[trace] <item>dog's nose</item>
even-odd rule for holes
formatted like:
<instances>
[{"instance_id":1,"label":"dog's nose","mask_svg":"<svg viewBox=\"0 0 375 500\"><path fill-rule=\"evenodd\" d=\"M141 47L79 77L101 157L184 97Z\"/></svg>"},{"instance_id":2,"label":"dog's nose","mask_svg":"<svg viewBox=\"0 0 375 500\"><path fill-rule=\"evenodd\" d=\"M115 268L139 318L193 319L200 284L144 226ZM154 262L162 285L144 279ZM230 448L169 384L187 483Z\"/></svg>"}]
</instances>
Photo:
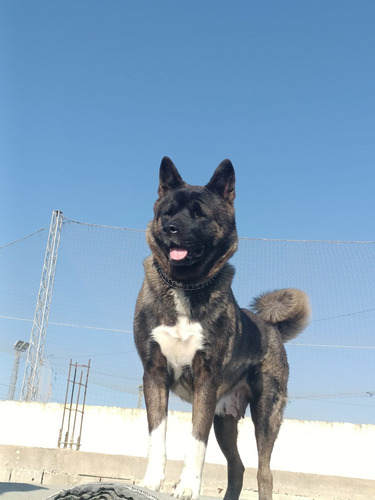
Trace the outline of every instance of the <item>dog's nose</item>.
<instances>
[{"instance_id":1,"label":"dog's nose","mask_svg":"<svg viewBox=\"0 0 375 500\"><path fill-rule=\"evenodd\" d=\"M164 232L172 234L176 234L179 230L179 226L175 223L166 223L168 224L164 225Z\"/></svg>"}]
</instances>

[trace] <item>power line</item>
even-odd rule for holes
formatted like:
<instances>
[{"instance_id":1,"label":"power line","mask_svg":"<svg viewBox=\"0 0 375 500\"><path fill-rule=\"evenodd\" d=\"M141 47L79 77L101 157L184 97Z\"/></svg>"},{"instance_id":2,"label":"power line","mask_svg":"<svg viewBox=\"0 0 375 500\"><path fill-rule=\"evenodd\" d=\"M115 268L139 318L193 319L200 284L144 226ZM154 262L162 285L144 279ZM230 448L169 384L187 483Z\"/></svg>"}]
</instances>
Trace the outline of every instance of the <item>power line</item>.
<instances>
[{"instance_id":1,"label":"power line","mask_svg":"<svg viewBox=\"0 0 375 500\"><path fill-rule=\"evenodd\" d=\"M105 331L119 333L131 333L132 335L133 331L131 330L127 330L117 329L102 327L97 327L88 325L70 324L66 323L49 321L49 325L53 325L60 326L75 328L88 329L101 331ZM0 315L0 318L21 321L29 322L33 322L33 320L28 318L12 317L13 316Z\"/></svg>"},{"instance_id":2,"label":"power line","mask_svg":"<svg viewBox=\"0 0 375 500\"><path fill-rule=\"evenodd\" d=\"M301 243L334 244L340 245L341 244L375 244L375 241L358 241L328 240L310 240L308 239L304 240L286 239L264 238L259 238L239 237L239 240L251 241L274 242L284 242L297 243Z\"/></svg>"},{"instance_id":3,"label":"power line","mask_svg":"<svg viewBox=\"0 0 375 500\"><path fill-rule=\"evenodd\" d=\"M66 355L56 356L52 354L48 354L45 358L47 360L51 362L54 362L54 360L59 359L68 359L72 358L72 355L75 359L78 358L93 358L111 356L115 356L133 353L137 352L136 351L135 346L134 349L126 351L120 351L108 353L86 354L70 354L72 353Z\"/></svg>"},{"instance_id":4,"label":"power line","mask_svg":"<svg viewBox=\"0 0 375 500\"><path fill-rule=\"evenodd\" d=\"M131 333L132 335L133 331L131 330L126 330L110 328L102 327L97 327L86 325L81 325L71 324L56 322L50 322L49 324L60 326L76 328L90 329L92 330L105 331L119 333Z\"/></svg>"},{"instance_id":5,"label":"power line","mask_svg":"<svg viewBox=\"0 0 375 500\"><path fill-rule=\"evenodd\" d=\"M40 228L40 229L26 236L12 242L6 244L2 246L0 246L0 250L18 243L27 239L35 235L44 231L46 229L44 228Z\"/></svg>"},{"instance_id":6,"label":"power line","mask_svg":"<svg viewBox=\"0 0 375 500\"><path fill-rule=\"evenodd\" d=\"M343 345L339 345L321 344L317 344L297 343L291 342L288 344L293 346L310 347L328 348L343 349L354 349L371 350L375 350L375 346L363 346Z\"/></svg>"},{"instance_id":7,"label":"power line","mask_svg":"<svg viewBox=\"0 0 375 500\"><path fill-rule=\"evenodd\" d=\"M137 232L141 232L145 233L147 231L144 229L137 229L122 227L105 225L101 225L92 223L81 222L70 219L64 217L64 222L80 225L99 228L108 229L113 229L125 231Z\"/></svg>"},{"instance_id":8,"label":"power line","mask_svg":"<svg viewBox=\"0 0 375 500\"><path fill-rule=\"evenodd\" d=\"M321 399L338 398L342 398L365 397L374 397L375 395L375 389L374 391L370 391L350 393L344 393L324 394L304 396L289 396L288 400L308 400Z\"/></svg>"},{"instance_id":9,"label":"power line","mask_svg":"<svg viewBox=\"0 0 375 500\"><path fill-rule=\"evenodd\" d=\"M375 311L375 308L371 308L371 309L364 310L352 312L334 316L316 319L315 318L312 322L314 323L315 322L327 321L328 320L335 319L362 314Z\"/></svg>"}]
</instances>

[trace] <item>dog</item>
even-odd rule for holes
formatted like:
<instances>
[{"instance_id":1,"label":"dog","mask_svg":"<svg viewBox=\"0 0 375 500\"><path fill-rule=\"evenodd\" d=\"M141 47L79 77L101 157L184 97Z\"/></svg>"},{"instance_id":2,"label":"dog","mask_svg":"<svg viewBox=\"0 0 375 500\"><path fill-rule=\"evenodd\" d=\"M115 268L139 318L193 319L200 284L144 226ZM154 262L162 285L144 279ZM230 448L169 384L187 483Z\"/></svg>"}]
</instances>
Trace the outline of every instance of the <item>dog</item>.
<instances>
[{"instance_id":1,"label":"dog","mask_svg":"<svg viewBox=\"0 0 375 500\"><path fill-rule=\"evenodd\" d=\"M249 404L254 426L259 460L257 473L259 500L271 500L273 484L270 463L272 449L280 427L286 402L289 370L284 343L299 334L307 325L310 312L308 296L303 292L292 288L273 291L254 299L250 310L239 308L231 288L234 270L228 261L238 247L234 207L235 191L235 172L230 160L224 160L217 168L207 186L193 186L184 182L172 161L164 156L160 166L158 197L154 205L154 217L147 226L146 239L152 254L144 260L145 277L137 299L134 320L134 335L136 347L144 368L143 387L148 420L149 440L148 464L142 485L157 492L163 485L166 458L165 444L169 390L192 404L192 433L188 441L184 468L173 496L182 500L199 499L207 442L212 423L218 443L228 463L226 500L238 500L242 488L244 468L237 447L237 427Z\"/></svg>"}]
</instances>

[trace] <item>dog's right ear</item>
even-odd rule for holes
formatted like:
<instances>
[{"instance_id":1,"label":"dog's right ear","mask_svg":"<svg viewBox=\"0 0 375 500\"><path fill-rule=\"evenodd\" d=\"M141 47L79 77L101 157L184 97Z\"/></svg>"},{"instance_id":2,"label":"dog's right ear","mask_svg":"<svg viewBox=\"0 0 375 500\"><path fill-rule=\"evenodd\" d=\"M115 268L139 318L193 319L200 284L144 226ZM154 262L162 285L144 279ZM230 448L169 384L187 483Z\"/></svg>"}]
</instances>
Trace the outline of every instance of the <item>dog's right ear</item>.
<instances>
[{"instance_id":1,"label":"dog's right ear","mask_svg":"<svg viewBox=\"0 0 375 500\"><path fill-rule=\"evenodd\" d=\"M163 196L169 191L185 184L175 166L170 158L165 156L161 162L159 176L159 184L158 193L159 197Z\"/></svg>"}]
</instances>

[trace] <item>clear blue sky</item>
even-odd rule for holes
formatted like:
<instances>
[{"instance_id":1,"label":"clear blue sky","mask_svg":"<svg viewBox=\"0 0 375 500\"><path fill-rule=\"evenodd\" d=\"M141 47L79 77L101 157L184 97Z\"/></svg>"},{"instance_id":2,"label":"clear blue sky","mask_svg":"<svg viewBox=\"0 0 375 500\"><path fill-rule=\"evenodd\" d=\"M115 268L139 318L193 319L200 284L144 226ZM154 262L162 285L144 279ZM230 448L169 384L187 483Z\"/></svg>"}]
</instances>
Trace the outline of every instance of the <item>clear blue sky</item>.
<instances>
[{"instance_id":1,"label":"clear blue sky","mask_svg":"<svg viewBox=\"0 0 375 500\"><path fill-rule=\"evenodd\" d=\"M218 164L229 156L237 172L237 219L239 236L251 238L374 241L375 189L375 4L374 0L280 0L270 1L172 0L101 0L0 0L0 247L49 225L52 209L62 210L68 219L97 224L143 229L152 216L161 157L170 155L187 183L206 184ZM294 246L285 264L281 248L265 255L262 245L258 262L242 252L244 266L237 273L238 284L249 275L254 291L238 287L247 296L239 302L245 306L253 296L273 285L273 265L278 286L301 286L291 281L293 276L312 277L301 284L313 300L315 321L300 342L356 346L356 350L289 347L289 358L297 376L291 378L291 395L317 394L327 378L331 385L322 393L373 393L373 373L373 244L360 245L363 250L345 253L345 245ZM59 260L54 293L55 302L50 316L49 341L65 342L76 330L58 330L63 322L131 330L132 309L124 321L121 315L124 301L124 278L111 264L129 250L120 241L103 239L90 245L90 229L81 241L69 225ZM0 389L6 391L12 363L14 339L28 339L44 253L44 233L3 250L0 298L4 315L0 337L0 354L4 359ZM334 400L324 418L373 423L373 397L362 402L346 400L345 415ZM121 323L114 326L96 319L89 292L93 292L105 314L116 299L120 304L111 318ZM130 250L139 261L136 270L130 269L139 288L143 252L147 251L142 237ZM89 305L70 303L72 290L87 284L87 293L80 294ZM315 418L317 404L305 400L299 416ZM74 280L80 260L69 261L69 252L83 256L83 282ZM138 367L132 339L127 337L129 356ZM108 265L108 272L90 273L94 268ZM66 360L60 362L65 384ZM307 379L298 379L306 366ZM101 343L92 341L93 348L101 349ZM85 283L97 280L95 287Z\"/></svg>"},{"instance_id":2,"label":"clear blue sky","mask_svg":"<svg viewBox=\"0 0 375 500\"><path fill-rule=\"evenodd\" d=\"M59 209L74 220L143 229L152 215L161 156L170 155L186 181L195 184L206 183L219 162L229 156L237 173L237 217L240 236L254 237L344 240L374 240L375 182L375 4L372 0L204 1L49 1L0 1L0 110L1 224L0 245L16 239L49 224L52 209Z\"/></svg>"}]
</instances>

